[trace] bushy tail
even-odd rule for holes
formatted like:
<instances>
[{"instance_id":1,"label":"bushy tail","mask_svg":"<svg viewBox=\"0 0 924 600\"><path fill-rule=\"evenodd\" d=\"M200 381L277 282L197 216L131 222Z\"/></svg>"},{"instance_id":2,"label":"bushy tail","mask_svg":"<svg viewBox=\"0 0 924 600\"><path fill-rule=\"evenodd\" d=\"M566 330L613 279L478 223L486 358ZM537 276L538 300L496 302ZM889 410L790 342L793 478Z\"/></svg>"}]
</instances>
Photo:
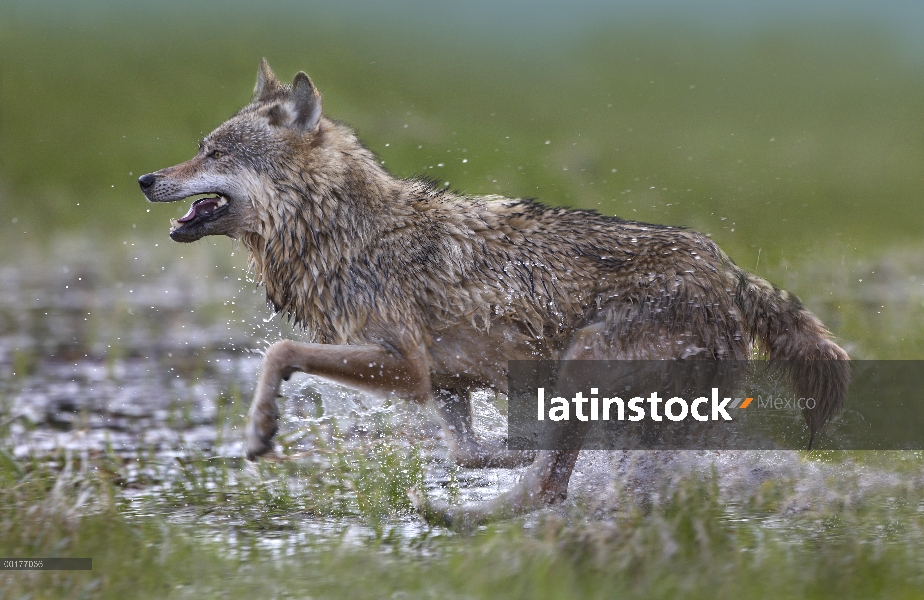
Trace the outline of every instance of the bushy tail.
<instances>
[{"instance_id":1,"label":"bushy tail","mask_svg":"<svg viewBox=\"0 0 924 600\"><path fill-rule=\"evenodd\" d=\"M815 436L827 421L842 409L851 377L849 358L846 352L830 339L830 333L816 316L805 308L797 297L772 285L763 279L739 270L736 302L743 314L750 334L756 338L760 348L771 361L782 361L791 383L798 397L815 398L815 408L802 410L811 434L808 446L810 450Z\"/></svg>"}]
</instances>

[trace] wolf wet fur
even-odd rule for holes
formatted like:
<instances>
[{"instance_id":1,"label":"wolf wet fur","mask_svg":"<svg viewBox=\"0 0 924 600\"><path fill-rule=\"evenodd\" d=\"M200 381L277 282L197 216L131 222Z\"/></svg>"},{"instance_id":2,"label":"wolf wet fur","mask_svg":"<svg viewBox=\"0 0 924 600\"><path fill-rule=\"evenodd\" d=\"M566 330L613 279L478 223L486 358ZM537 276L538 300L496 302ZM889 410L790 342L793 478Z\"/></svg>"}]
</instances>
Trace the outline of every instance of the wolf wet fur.
<instances>
[{"instance_id":1,"label":"wolf wet fur","mask_svg":"<svg viewBox=\"0 0 924 600\"><path fill-rule=\"evenodd\" d=\"M206 137L192 160L138 178L142 190L151 202L173 202L206 193L171 230L173 240L189 243L208 235L228 235L246 246L255 279L265 287L268 303L303 328L311 343L283 340L268 347L248 418L245 449L250 460L272 451L279 415L276 401L281 382L299 370L376 394L392 394L411 401L436 403L456 462L467 467L509 467L533 462L513 489L488 502L458 507L432 503L411 492L422 514L431 521L466 526L521 513L564 499L578 451L509 452L503 440L480 441L472 431L470 395L479 388L507 392L507 360L541 359L749 359L756 345L768 358L809 361L790 375L799 395L818 399L815 409L803 411L812 436L841 408L849 381L848 356L798 298L737 267L707 236L681 228L633 222L588 211L548 207L533 201L492 196L466 196L440 188L424 178L400 179L390 174L347 126L322 115L320 95L306 74L299 71L291 85L281 84L263 59L252 102Z\"/></svg>"}]
</instances>

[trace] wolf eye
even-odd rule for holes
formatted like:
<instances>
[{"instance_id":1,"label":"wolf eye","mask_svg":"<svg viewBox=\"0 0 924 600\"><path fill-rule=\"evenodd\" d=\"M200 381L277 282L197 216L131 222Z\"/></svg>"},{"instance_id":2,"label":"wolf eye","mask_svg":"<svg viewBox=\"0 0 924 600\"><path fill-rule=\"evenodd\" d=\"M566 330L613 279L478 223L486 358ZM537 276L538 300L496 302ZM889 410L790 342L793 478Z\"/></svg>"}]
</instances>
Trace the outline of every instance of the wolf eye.
<instances>
[{"instance_id":1,"label":"wolf eye","mask_svg":"<svg viewBox=\"0 0 924 600\"><path fill-rule=\"evenodd\" d=\"M210 153L210 156L214 159L218 159L222 157L224 153L219 150L215 150Z\"/></svg>"}]
</instances>

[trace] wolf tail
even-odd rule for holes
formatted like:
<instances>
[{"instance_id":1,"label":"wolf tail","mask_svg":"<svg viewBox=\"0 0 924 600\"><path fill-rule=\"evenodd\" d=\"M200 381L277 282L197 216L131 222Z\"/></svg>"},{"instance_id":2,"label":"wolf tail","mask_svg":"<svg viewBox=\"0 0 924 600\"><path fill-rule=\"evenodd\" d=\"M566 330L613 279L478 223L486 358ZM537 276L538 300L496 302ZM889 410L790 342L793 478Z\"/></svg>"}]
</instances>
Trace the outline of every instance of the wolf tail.
<instances>
[{"instance_id":1,"label":"wolf tail","mask_svg":"<svg viewBox=\"0 0 924 600\"><path fill-rule=\"evenodd\" d=\"M808 448L811 449L815 436L827 421L842 409L851 377L848 354L830 339L830 333L816 316L806 309L798 298L760 278L738 269L736 304L742 312L749 333L757 340L759 349L773 362L780 361L798 397L815 399L814 408L803 408L803 415L811 433Z\"/></svg>"}]
</instances>

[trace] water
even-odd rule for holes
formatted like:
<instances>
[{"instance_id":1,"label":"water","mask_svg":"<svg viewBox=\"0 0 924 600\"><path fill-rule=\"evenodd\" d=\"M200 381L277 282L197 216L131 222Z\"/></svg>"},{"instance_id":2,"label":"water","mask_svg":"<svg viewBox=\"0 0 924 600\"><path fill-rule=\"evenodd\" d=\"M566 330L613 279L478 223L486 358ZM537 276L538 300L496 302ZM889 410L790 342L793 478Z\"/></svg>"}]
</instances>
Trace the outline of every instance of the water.
<instances>
[{"instance_id":1,"label":"water","mask_svg":"<svg viewBox=\"0 0 924 600\"><path fill-rule=\"evenodd\" d=\"M248 280L244 258L225 241L183 247L140 239L115 245L115 251L78 238L60 242L56 247L6 260L0 273L0 434L6 428L5 444L13 456L20 460L66 453L83 456L116 456L129 510L149 510L152 501L159 506L183 473L178 461L214 460L209 471L201 472L202 485L212 486L226 464L231 477L252 482L271 479L243 459L243 424L264 349L279 337L300 338L283 318L272 319L261 290ZM458 472L451 466L435 415L418 406L374 397L299 373L283 386L281 429L277 437L287 455L309 455L302 459L312 469L328 469L318 444L331 444L334 430L340 450L363 452L372 439L385 438L399 445L415 444L423 448L426 471L425 487L436 497L447 497L451 486L458 501L485 499L512 485L517 473L500 470ZM475 419L483 432L494 437L505 435L505 418L486 396L479 398ZM308 531L338 531L344 524L364 530L362 521L318 515L302 520ZM197 510L175 510L176 518L210 522L219 530L244 522L229 515L203 517ZM409 535L422 529L422 522L414 518L398 524ZM266 535L266 543L277 544L295 534ZM301 488L297 474L285 485L297 494Z\"/></svg>"},{"instance_id":2,"label":"water","mask_svg":"<svg viewBox=\"0 0 924 600\"><path fill-rule=\"evenodd\" d=\"M109 443L116 451L127 451L142 443L164 449L174 443L178 430L201 446L213 440L217 397L230 388L242 389L255 375L260 357L248 352L257 346L225 303L240 296L240 283L212 267L201 273L206 257L200 252L162 268L158 254L133 245L127 254L108 255L76 241L53 250L47 258L27 257L0 269L0 388L11 428L15 456L77 446L99 449Z\"/></svg>"},{"instance_id":3,"label":"water","mask_svg":"<svg viewBox=\"0 0 924 600\"><path fill-rule=\"evenodd\" d=\"M64 241L49 250L6 259L0 269L0 433L6 429L6 446L17 459L50 456L63 450L89 456L114 455L122 459L123 497L129 502L168 496L169 486L183 477L178 460L228 465L225 477L278 486L259 466L243 462L243 424L263 350L274 339L300 337L282 318L271 319L261 291L248 280L242 253L224 241L191 246L167 245L140 239L120 244L117 252L77 239ZM584 452L576 467L565 506L550 510L564 515L579 506L597 516L604 528L613 515L664 502L677 482L685 478L715 481L727 519L759 519L766 527L786 528L791 517L840 505L888 501L890 490L905 499L909 490L924 487L920 471L921 453L897 453L872 465L854 457L833 462L807 460L798 452ZM280 531L261 534L262 542L281 551L304 535L342 536L345 526L360 537L372 535L369 523L343 513L301 512L319 488L302 482L303 476L334 467L319 446L331 443L335 431L338 451L363 456L378 442L421 449L426 491L435 497L463 503L490 498L511 487L522 470L464 470L452 466L436 417L427 408L373 397L298 373L283 387L282 452L305 456L303 470L293 472L283 491L300 502L297 530L291 531L292 515L276 517ZM908 311L920 310L920 264L912 253L864 266L875 285L850 284L839 288L834 303L853 302L875 329L883 310L890 322L908 323ZM247 519L213 510L214 499L205 499L202 506L173 510L174 519L209 524L213 535L234 537ZM476 397L475 424L485 437L502 437L507 432L504 411L488 393ZM430 531L415 517L406 515L388 523L401 539L413 539ZM771 514L758 515L747 507L771 489L782 495ZM217 471L201 471L205 486L213 486Z\"/></svg>"}]
</instances>

